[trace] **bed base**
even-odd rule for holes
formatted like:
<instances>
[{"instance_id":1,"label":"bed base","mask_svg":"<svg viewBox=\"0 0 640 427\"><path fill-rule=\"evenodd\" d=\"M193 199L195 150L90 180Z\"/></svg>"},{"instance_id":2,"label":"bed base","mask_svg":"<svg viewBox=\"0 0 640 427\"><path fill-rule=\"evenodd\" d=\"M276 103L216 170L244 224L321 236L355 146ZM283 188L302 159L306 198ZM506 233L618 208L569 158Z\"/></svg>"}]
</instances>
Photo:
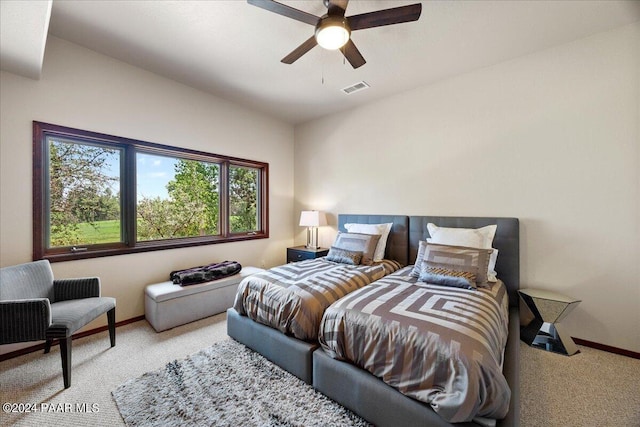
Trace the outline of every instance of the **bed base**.
<instances>
[{"instance_id":1,"label":"bed base","mask_svg":"<svg viewBox=\"0 0 640 427\"><path fill-rule=\"evenodd\" d=\"M319 347L319 343L309 343L284 334L278 330L265 326L239 314L235 309L231 308L227 310L227 332L230 337L259 353L269 360L307 383L312 385L312 353Z\"/></svg>"},{"instance_id":2,"label":"bed base","mask_svg":"<svg viewBox=\"0 0 640 427\"><path fill-rule=\"evenodd\" d=\"M321 348L313 353L313 387L378 427L393 426L426 426L447 427L479 426L472 422L451 424L443 419L426 404L405 396L368 372L349 363L336 360L327 355ZM510 309L509 336L505 352L504 374L512 391L509 412L505 418L497 422L497 427L510 427L519 425L519 316L517 306Z\"/></svg>"}]
</instances>

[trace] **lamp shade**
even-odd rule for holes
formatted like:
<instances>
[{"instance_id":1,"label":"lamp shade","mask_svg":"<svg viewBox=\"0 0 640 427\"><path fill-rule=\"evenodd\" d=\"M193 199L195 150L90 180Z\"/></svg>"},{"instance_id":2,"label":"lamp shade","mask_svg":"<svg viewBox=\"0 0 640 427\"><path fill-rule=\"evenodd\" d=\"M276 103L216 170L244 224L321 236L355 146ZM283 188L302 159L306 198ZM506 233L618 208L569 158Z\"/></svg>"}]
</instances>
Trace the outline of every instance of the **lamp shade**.
<instances>
[{"instance_id":1,"label":"lamp shade","mask_svg":"<svg viewBox=\"0 0 640 427\"><path fill-rule=\"evenodd\" d=\"M324 212L316 211L301 211L299 226L315 227L327 225L326 216Z\"/></svg>"}]
</instances>

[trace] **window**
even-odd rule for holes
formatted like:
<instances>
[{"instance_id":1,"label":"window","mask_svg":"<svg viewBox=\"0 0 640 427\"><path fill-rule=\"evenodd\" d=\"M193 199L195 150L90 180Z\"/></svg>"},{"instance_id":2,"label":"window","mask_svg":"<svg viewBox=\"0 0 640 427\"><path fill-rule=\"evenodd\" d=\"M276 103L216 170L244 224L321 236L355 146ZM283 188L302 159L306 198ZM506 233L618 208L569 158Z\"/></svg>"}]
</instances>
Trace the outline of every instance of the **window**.
<instances>
[{"instance_id":1,"label":"window","mask_svg":"<svg viewBox=\"0 0 640 427\"><path fill-rule=\"evenodd\" d=\"M258 187L258 171L254 168L234 166L230 166L229 171L229 185L230 225L231 231L238 233L255 231L258 223L258 212L259 200L257 191Z\"/></svg>"},{"instance_id":2,"label":"window","mask_svg":"<svg viewBox=\"0 0 640 427\"><path fill-rule=\"evenodd\" d=\"M79 130L34 121L34 180L34 259L46 258L52 261L58 261L268 237L268 164Z\"/></svg>"},{"instance_id":3,"label":"window","mask_svg":"<svg viewBox=\"0 0 640 427\"><path fill-rule=\"evenodd\" d=\"M136 155L137 181L137 223L137 241L146 241L214 235L220 234L219 214L220 210L220 193L219 188L220 164L151 154L139 151Z\"/></svg>"}]
</instances>

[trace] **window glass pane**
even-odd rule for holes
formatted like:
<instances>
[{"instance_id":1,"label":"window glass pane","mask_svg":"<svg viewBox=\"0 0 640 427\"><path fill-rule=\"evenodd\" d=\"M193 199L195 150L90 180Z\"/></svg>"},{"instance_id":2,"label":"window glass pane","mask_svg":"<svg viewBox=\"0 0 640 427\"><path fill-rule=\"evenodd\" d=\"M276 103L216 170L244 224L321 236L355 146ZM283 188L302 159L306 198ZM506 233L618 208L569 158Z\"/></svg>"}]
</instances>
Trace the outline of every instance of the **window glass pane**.
<instances>
[{"instance_id":1,"label":"window glass pane","mask_svg":"<svg viewBox=\"0 0 640 427\"><path fill-rule=\"evenodd\" d=\"M137 241L144 241L214 235L219 235L219 182L220 168L218 164L139 152L136 155L137 181Z\"/></svg>"},{"instance_id":2,"label":"window glass pane","mask_svg":"<svg viewBox=\"0 0 640 427\"><path fill-rule=\"evenodd\" d=\"M48 171L49 175L47 244L48 248L121 242L120 161L122 154L120 149L71 141L48 136Z\"/></svg>"},{"instance_id":3,"label":"window glass pane","mask_svg":"<svg viewBox=\"0 0 640 427\"><path fill-rule=\"evenodd\" d=\"M230 232L235 233L257 231L259 222L258 215L258 206L259 170L254 168L230 166L229 171L229 216Z\"/></svg>"}]
</instances>

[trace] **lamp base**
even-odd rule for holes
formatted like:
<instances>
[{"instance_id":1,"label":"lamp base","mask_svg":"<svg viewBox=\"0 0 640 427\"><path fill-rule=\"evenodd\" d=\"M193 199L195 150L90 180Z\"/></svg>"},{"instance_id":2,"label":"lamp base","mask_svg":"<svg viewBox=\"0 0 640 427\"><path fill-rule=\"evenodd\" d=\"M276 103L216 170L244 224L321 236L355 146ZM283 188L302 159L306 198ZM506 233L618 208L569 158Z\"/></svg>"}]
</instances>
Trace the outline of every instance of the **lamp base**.
<instances>
[{"instance_id":1,"label":"lamp base","mask_svg":"<svg viewBox=\"0 0 640 427\"><path fill-rule=\"evenodd\" d=\"M309 249L316 250L320 249L320 246L318 244L318 228L316 227L308 227L307 230L307 241L305 247L305 248Z\"/></svg>"}]
</instances>

